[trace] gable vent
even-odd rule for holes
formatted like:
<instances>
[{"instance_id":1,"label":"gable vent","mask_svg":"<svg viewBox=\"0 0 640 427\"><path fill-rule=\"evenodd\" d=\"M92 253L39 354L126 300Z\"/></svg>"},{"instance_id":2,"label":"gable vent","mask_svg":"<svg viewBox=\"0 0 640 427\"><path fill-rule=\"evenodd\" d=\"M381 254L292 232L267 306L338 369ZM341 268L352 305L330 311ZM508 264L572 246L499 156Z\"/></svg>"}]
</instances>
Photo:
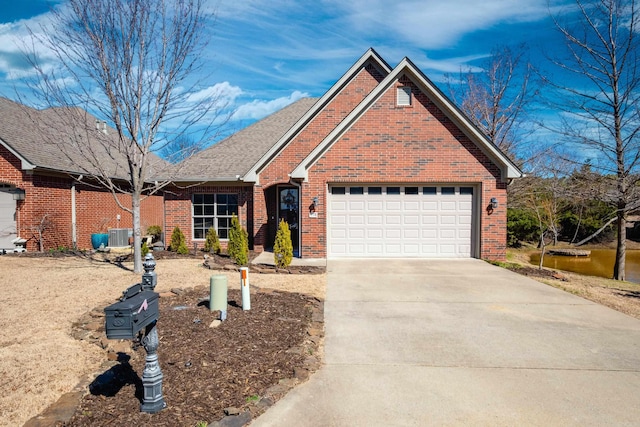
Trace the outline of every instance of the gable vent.
<instances>
[{"instance_id":1,"label":"gable vent","mask_svg":"<svg viewBox=\"0 0 640 427\"><path fill-rule=\"evenodd\" d=\"M397 88L397 105L400 106L410 106L411 104L411 87L409 86L402 86Z\"/></svg>"}]
</instances>

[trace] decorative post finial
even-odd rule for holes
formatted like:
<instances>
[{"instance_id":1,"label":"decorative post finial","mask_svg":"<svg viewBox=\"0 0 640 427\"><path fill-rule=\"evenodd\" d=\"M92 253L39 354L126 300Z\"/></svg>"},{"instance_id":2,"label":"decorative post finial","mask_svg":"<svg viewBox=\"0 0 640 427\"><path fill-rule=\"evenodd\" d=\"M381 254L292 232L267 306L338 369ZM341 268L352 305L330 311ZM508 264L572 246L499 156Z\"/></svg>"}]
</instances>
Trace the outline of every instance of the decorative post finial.
<instances>
[{"instance_id":1,"label":"decorative post finial","mask_svg":"<svg viewBox=\"0 0 640 427\"><path fill-rule=\"evenodd\" d=\"M145 271L142 276L142 285L144 290L149 290L153 291L157 284L157 275L155 271L156 262L152 254L148 253L145 257L145 259L143 263L143 267Z\"/></svg>"}]
</instances>

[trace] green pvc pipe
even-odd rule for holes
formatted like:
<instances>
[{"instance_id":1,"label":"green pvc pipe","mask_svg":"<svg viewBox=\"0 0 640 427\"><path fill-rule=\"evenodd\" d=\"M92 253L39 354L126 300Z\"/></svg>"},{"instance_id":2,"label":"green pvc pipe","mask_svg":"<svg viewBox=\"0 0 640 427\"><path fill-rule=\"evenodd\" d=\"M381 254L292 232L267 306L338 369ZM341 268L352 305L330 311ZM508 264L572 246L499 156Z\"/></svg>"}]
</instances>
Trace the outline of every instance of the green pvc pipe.
<instances>
[{"instance_id":1,"label":"green pvc pipe","mask_svg":"<svg viewBox=\"0 0 640 427\"><path fill-rule=\"evenodd\" d=\"M210 311L221 311L226 319L227 303L228 299L227 298L227 275L213 275L210 279L210 298L209 305Z\"/></svg>"}]
</instances>

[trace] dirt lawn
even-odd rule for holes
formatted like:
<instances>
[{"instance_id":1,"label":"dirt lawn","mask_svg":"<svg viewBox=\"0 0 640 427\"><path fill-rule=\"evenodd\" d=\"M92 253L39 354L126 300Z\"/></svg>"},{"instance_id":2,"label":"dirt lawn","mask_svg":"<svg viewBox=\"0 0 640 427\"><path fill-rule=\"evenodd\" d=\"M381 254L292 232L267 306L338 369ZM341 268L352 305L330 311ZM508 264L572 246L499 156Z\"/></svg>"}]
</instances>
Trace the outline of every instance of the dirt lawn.
<instances>
[{"instance_id":1,"label":"dirt lawn","mask_svg":"<svg viewBox=\"0 0 640 427\"><path fill-rule=\"evenodd\" d=\"M19 426L41 412L65 393L73 389L85 375L98 372L105 359L105 351L93 344L70 337L71 325L84 314L96 307L109 305L129 286L140 281L140 275L103 261L72 257L52 258L31 258L16 256L0 256L0 308L0 421L0 426ZM188 259L158 259L156 269L158 280L157 292L169 291L173 288L190 288L209 284L210 275L221 273L202 268L202 258ZM251 274L251 287L298 292L324 299L326 274ZM226 272L230 289L240 288L238 272ZM124 264L130 270L132 265Z\"/></svg>"}]
</instances>

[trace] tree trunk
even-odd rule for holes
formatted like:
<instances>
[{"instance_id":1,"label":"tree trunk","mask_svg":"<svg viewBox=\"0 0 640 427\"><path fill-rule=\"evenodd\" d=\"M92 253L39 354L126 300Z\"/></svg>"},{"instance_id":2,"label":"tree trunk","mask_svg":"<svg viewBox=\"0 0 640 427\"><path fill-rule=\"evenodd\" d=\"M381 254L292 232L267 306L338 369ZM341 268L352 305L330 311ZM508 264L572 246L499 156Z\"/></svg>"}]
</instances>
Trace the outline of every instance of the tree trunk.
<instances>
[{"instance_id":1,"label":"tree trunk","mask_svg":"<svg viewBox=\"0 0 640 427\"><path fill-rule=\"evenodd\" d=\"M613 276L613 279L622 281L626 280L625 270L626 248L626 211L623 209L619 209L617 215L618 222L617 227L617 241L616 252Z\"/></svg>"},{"instance_id":2,"label":"tree trunk","mask_svg":"<svg viewBox=\"0 0 640 427\"><path fill-rule=\"evenodd\" d=\"M608 227L610 224L618 219L616 216L608 221L599 229L591 235L587 237L579 242L575 243L575 246L580 246L586 243L595 237Z\"/></svg>"},{"instance_id":3,"label":"tree trunk","mask_svg":"<svg viewBox=\"0 0 640 427\"><path fill-rule=\"evenodd\" d=\"M141 234L141 215L140 211L141 201L141 196L140 191L136 189L132 193L133 239L134 237L134 273L143 273L142 265Z\"/></svg>"},{"instance_id":4,"label":"tree trunk","mask_svg":"<svg viewBox=\"0 0 640 427\"><path fill-rule=\"evenodd\" d=\"M544 231L541 235L540 243L541 251L540 259L539 264L539 268L540 270L543 269L543 265L545 252L546 246L544 238Z\"/></svg>"}]
</instances>

